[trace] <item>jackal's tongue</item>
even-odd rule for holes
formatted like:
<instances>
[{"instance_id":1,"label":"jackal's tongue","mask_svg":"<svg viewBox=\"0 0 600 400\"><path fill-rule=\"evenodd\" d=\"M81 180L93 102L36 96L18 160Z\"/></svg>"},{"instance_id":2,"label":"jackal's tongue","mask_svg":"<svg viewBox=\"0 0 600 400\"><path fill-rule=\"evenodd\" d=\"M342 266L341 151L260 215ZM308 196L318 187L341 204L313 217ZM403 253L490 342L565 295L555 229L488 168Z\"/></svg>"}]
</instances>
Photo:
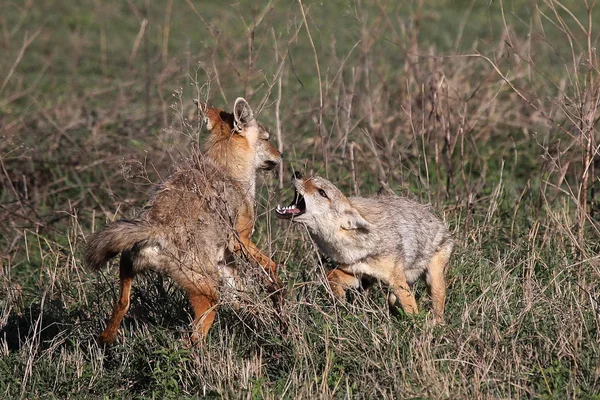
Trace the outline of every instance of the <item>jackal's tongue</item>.
<instances>
[{"instance_id":1,"label":"jackal's tongue","mask_svg":"<svg viewBox=\"0 0 600 400\"><path fill-rule=\"evenodd\" d=\"M296 191L293 202L288 206L284 206L278 205L276 211L276 215L281 218L291 218L295 216L298 216L302 214L306 211L306 204L303 196Z\"/></svg>"}]
</instances>

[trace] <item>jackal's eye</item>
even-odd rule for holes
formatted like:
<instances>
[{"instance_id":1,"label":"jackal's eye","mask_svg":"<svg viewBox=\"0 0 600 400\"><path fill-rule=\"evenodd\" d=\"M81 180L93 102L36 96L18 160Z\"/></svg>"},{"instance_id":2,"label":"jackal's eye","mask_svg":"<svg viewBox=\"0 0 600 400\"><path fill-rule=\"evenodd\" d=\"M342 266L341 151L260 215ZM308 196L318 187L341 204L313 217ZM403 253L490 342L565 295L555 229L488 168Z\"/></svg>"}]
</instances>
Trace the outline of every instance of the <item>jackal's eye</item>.
<instances>
[{"instance_id":1,"label":"jackal's eye","mask_svg":"<svg viewBox=\"0 0 600 400\"><path fill-rule=\"evenodd\" d=\"M318 193L323 197L327 199L329 199L328 195L326 194L325 190L321 189L318 189Z\"/></svg>"}]
</instances>

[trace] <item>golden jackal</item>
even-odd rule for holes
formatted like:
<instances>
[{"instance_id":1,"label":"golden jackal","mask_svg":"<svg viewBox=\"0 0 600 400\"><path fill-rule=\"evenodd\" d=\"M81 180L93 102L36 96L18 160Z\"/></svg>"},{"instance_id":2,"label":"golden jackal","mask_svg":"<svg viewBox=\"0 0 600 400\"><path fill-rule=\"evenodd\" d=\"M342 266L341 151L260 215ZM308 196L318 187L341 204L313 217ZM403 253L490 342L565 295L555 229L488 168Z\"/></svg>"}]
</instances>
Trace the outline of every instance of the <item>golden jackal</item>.
<instances>
[{"instance_id":1,"label":"golden jackal","mask_svg":"<svg viewBox=\"0 0 600 400\"><path fill-rule=\"evenodd\" d=\"M101 344L114 342L120 324L129 307L132 281L136 274L149 269L166 274L184 288L192 304L195 316L192 341L203 338L213 323L219 298L219 285L236 273L226 263L227 256L234 252L256 261L269 273L272 291L280 287L276 264L251 241L255 218L254 208L256 179L258 170L272 170L281 160L281 154L269 141L268 131L255 120L252 110L244 98L239 98L235 101L233 114L217 109L200 105L210 133L205 141L205 150L197 162L186 168L180 169L158 187L140 216L134 220L121 220L110 224L89 239L85 252L85 260L92 269L98 270L111 258L120 253L120 295L106 329L99 337Z\"/></svg>"},{"instance_id":2,"label":"golden jackal","mask_svg":"<svg viewBox=\"0 0 600 400\"><path fill-rule=\"evenodd\" d=\"M317 176L304 178L297 171L292 179L296 197L290 206L277 208L277 216L304 224L320 250L338 264L337 268L329 271L327 277L333 292L338 298L345 298L345 288L359 288L362 278L381 280L391 289L388 299L390 306L395 306L398 300L405 313L417 313L418 309L411 287L423 274L432 298L434 318L442 323L446 289L444 273L453 249L453 243L446 225L430 213L426 206L398 196L377 196L368 198L354 197L347 198L330 182Z\"/></svg>"}]
</instances>

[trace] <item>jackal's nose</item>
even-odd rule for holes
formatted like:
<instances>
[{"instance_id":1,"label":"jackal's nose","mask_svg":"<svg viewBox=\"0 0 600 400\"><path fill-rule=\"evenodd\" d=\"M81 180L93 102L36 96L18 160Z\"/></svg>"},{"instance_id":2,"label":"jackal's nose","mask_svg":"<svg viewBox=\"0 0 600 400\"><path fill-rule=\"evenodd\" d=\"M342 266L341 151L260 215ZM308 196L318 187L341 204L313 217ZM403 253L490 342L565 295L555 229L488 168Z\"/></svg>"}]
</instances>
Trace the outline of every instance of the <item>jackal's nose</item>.
<instances>
[{"instance_id":1,"label":"jackal's nose","mask_svg":"<svg viewBox=\"0 0 600 400\"><path fill-rule=\"evenodd\" d=\"M302 179L302 174L298 171L294 171L293 175L293 179Z\"/></svg>"},{"instance_id":2,"label":"jackal's nose","mask_svg":"<svg viewBox=\"0 0 600 400\"><path fill-rule=\"evenodd\" d=\"M278 162L270 160L269 160L265 162L265 169L270 170L274 169L278 164Z\"/></svg>"}]
</instances>

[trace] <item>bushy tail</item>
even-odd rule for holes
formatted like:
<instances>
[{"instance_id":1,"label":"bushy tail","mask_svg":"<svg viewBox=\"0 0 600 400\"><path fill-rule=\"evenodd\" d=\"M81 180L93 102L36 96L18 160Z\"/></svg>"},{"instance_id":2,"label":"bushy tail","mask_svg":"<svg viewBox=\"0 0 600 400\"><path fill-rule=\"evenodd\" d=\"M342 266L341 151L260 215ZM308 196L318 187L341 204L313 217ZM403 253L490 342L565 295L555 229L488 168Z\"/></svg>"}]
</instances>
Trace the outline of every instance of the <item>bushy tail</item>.
<instances>
[{"instance_id":1,"label":"bushy tail","mask_svg":"<svg viewBox=\"0 0 600 400\"><path fill-rule=\"evenodd\" d=\"M131 248L137 243L141 241L149 241L153 236L153 229L149 224L139 221L121 220L108 225L102 230L92 235L88 241L85 250L85 263L93 270L100 270L106 262L121 252Z\"/></svg>"}]
</instances>

